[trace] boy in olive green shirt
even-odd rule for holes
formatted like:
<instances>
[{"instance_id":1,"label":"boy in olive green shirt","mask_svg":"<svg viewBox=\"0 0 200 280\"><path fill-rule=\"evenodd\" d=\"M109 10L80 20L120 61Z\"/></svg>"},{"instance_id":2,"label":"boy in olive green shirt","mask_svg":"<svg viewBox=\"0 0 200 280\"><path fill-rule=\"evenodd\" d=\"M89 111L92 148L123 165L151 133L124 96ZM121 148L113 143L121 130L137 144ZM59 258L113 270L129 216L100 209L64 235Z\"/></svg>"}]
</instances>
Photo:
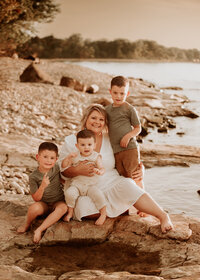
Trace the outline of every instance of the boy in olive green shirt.
<instances>
[{"instance_id":1,"label":"boy in olive green shirt","mask_svg":"<svg viewBox=\"0 0 200 280\"><path fill-rule=\"evenodd\" d=\"M117 76L112 79L110 92L113 102L113 104L106 106L106 110L108 118L109 135L115 158L116 168L121 176L132 178L132 173L139 167L140 161L140 157L139 148L137 142L135 138L141 131L141 127L139 118L135 109L132 105L126 102L126 98L129 94L129 80L122 76ZM144 188L142 180L135 180L136 184L143 188Z\"/></svg>"},{"instance_id":2,"label":"boy in olive green shirt","mask_svg":"<svg viewBox=\"0 0 200 280\"><path fill-rule=\"evenodd\" d=\"M58 156L58 149L56 145L50 142L44 142L40 144L36 158L38 162L38 168L29 176L30 190L31 195L35 202L29 207L25 224L21 225L17 230L18 233L22 233L26 232L29 228L31 224L36 218L38 216L45 214L49 214L39 227L35 230L34 235L33 241L38 244L41 239L42 232L60 219L67 211L67 206L64 200L64 195L62 187L60 180L60 170L58 164L56 163Z\"/></svg>"}]
</instances>

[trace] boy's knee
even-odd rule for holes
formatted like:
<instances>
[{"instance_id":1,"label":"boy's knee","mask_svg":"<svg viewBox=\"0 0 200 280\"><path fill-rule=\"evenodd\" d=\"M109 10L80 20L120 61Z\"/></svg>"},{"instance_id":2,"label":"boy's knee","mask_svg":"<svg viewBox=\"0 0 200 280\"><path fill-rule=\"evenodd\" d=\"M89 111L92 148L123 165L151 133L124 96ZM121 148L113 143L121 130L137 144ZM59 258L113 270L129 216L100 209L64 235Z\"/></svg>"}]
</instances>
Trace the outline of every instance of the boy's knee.
<instances>
[{"instance_id":1,"label":"boy's knee","mask_svg":"<svg viewBox=\"0 0 200 280\"><path fill-rule=\"evenodd\" d=\"M42 215L45 211L45 209L41 203L35 202L37 203L34 203L30 206L28 211L37 215Z\"/></svg>"},{"instance_id":2,"label":"boy's knee","mask_svg":"<svg viewBox=\"0 0 200 280\"><path fill-rule=\"evenodd\" d=\"M61 216L65 214L66 213L68 208L66 203L62 202L64 203L62 203L58 205L57 206L55 209L56 212L60 214L58 215L62 215Z\"/></svg>"},{"instance_id":3,"label":"boy's knee","mask_svg":"<svg viewBox=\"0 0 200 280\"><path fill-rule=\"evenodd\" d=\"M67 213L68 208L66 203L64 203L60 205L61 210L65 213L66 211Z\"/></svg>"}]
</instances>

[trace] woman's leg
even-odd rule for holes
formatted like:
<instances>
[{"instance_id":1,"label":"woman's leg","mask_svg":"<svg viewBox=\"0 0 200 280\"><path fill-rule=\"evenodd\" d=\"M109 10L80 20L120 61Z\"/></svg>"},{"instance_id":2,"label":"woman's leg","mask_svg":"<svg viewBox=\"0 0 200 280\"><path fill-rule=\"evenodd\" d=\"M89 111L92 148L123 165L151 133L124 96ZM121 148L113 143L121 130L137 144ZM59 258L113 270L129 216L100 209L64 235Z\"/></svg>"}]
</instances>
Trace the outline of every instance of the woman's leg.
<instances>
[{"instance_id":1,"label":"woman's leg","mask_svg":"<svg viewBox=\"0 0 200 280\"><path fill-rule=\"evenodd\" d=\"M173 229L173 226L169 216L147 193L144 193L137 201L134 205L139 211L144 212L153 216L157 217L160 221L161 225L161 229L163 233L165 233L169 230Z\"/></svg>"}]
</instances>

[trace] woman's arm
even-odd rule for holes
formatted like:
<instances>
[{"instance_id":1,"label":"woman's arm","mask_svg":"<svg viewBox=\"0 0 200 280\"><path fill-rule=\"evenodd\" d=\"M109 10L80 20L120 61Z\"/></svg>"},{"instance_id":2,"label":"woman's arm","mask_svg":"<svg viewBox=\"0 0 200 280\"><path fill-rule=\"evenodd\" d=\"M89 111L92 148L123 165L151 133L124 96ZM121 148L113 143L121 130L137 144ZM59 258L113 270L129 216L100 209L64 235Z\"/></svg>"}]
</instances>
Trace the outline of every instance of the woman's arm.
<instances>
[{"instance_id":1,"label":"woman's arm","mask_svg":"<svg viewBox=\"0 0 200 280\"><path fill-rule=\"evenodd\" d=\"M140 162L138 169L132 173L132 179L135 180L142 180L144 178L144 174L145 170L144 166L142 162Z\"/></svg>"},{"instance_id":2,"label":"woman's arm","mask_svg":"<svg viewBox=\"0 0 200 280\"><path fill-rule=\"evenodd\" d=\"M89 163L88 165L87 161L83 161L78 164L79 165L73 166L72 166L68 168L62 172L60 173L66 177L72 178L81 175L90 177L94 175L94 169L95 167L93 163Z\"/></svg>"}]
</instances>

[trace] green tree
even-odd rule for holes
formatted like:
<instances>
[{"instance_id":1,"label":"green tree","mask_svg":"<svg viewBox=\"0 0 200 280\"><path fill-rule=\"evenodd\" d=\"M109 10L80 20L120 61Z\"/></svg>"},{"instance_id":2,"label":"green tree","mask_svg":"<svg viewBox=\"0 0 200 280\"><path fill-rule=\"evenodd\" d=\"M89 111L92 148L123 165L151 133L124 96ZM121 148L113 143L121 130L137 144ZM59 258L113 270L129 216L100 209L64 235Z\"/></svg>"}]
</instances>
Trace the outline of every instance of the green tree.
<instances>
[{"instance_id":1,"label":"green tree","mask_svg":"<svg viewBox=\"0 0 200 280\"><path fill-rule=\"evenodd\" d=\"M30 38L30 36L34 34L35 29L34 28L34 22L50 22L54 19L55 14L59 12L59 8L58 4L52 3L55 1L51 0L0 0L0 49L4 49L11 50L16 48L16 46Z\"/></svg>"}]
</instances>

